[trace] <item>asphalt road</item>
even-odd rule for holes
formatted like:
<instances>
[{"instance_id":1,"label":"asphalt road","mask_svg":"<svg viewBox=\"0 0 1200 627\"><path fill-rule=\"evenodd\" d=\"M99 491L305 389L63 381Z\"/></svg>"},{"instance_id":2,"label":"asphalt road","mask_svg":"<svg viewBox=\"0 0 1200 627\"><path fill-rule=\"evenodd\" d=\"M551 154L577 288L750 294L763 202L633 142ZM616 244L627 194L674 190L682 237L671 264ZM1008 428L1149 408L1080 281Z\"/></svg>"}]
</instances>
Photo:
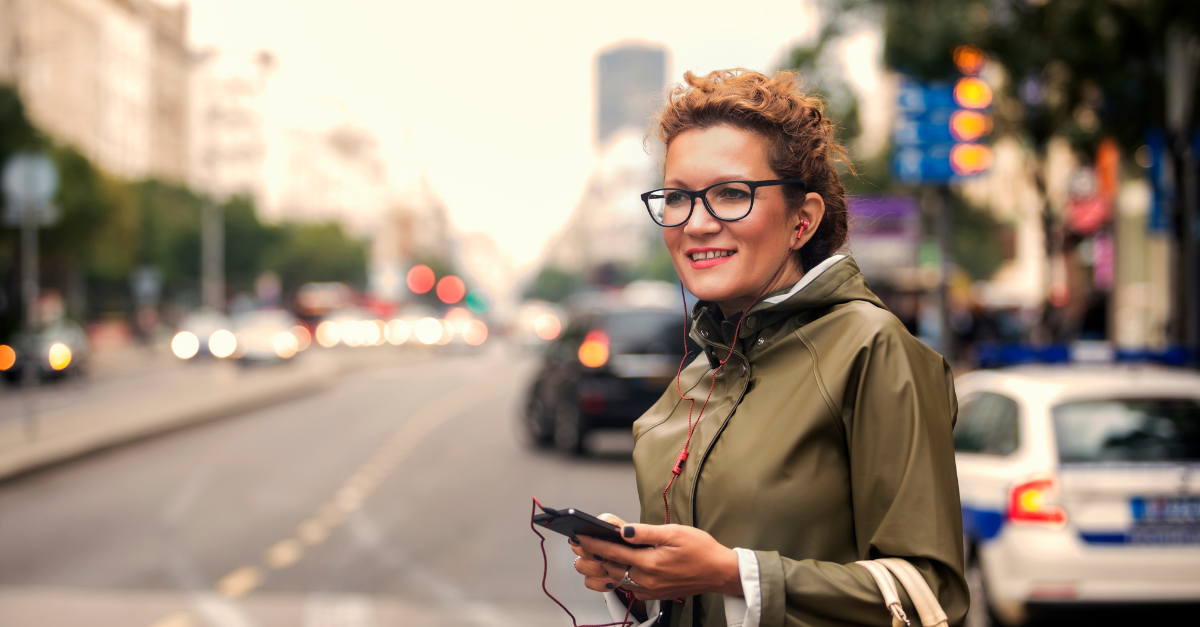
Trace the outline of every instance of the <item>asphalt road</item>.
<instances>
[{"instance_id":1,"label":"asphalt road","mask_svg":"<svg viewBox=\"0 0 1200 627\"><path fill-rule=\"evenodd\" d=\"M528 448L516 427L516 407L534 360L497 343L483 353L455 355L403 352L346 376L330 390L267 409L171 433L0 482L0 625L175 627L454 625L570 625L568 618L540 592L542 558L528 522L531 495L550 505L636 517L637 504L627 435L614 434L594 443L603 453L580 461ZM564 539L548 537L550 588L585 622L608 622L598 596L581 588Z\"/></svg>"}]
</instances>

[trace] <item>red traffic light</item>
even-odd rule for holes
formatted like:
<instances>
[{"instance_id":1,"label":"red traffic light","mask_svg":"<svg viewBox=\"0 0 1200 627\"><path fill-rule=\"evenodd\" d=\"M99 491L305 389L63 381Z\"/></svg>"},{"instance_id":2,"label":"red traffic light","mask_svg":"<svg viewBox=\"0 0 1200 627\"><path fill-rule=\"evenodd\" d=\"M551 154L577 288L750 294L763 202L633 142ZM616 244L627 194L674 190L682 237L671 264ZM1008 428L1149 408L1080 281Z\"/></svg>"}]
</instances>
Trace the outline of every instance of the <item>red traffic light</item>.
<instances>
[{"instance_id":1,"label":"red traffic light","mask_svg":"<svg viewBox=\"0 0 1200 627\"><path fill-rule=\"evenodd\" d=\"M977 111L964 109L955 111L950 118L950 128L952 135L956 141L965 142L975 141L989 134L992 128L992 119L990 115Z\"/></svg>"},{"instance_id":2,"label":"red traffic light","mask_svg":"<svg viewBox=\"0 0 1200 627\"><path fill-rule=\"evenodd\" d=\"M465 286L462 280L455 276L449 275L438 281L436 293L439 299L446 304L453 304L459 302L464 296L466 292Z\"/></svg>"},{"instance_id":3,"label":"red traffic light","mask_svg":"<svg viewBox=\"0 0 1200 627\"><path fill-rule=\"evenodd\" d=\"M435 281L435 276L433 270L425 265L416 265L409 270L406 281L409 289L416 294L423 294L428 292L433 288Z\"/></svg>"},{"instance_id":4,"label":"red traffic light","mask_svg":"<svg viewBox=\"0 0 1200 627\"><path fill-rule=\"evenodd\" d=\"M984 109L992 103L993 93L989 85L981 79L973 77L967 77L959 80L955 85L953 95L957 104L966 109Z\"/></svg>"},{"instance_id":5,"label":"red traffic light","mask_svg":"<svg viewBox=\"0 0 1200 627\"><path fill-rule=\"evenodd\" d=\"M990 148L984 145L969 143L961 143L954 146L950 153L950 164L954 172L962 177L981 173L989 169L992 164L992 152Z\"/></svg>"},{"instance_id":6,"label":"red traffic light","mask_svg":"<svg viewBox=\"0 0 1200 627\"><path fill-rule=\"evenodd\" d=\"M975 76L981 71L987 61L987 56L981 49L975 46L967 44L959 46L953 51L953 59L956 66L961 73L970 76Z\"/></svg>"}]
</instances>

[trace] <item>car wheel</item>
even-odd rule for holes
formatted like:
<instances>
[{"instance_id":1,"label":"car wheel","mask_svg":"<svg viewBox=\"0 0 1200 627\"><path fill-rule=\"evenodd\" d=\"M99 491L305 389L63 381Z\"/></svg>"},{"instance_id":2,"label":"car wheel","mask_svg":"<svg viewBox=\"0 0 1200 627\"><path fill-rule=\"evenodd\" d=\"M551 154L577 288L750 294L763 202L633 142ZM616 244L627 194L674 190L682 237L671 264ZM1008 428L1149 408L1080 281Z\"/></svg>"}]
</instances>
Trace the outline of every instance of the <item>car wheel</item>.
<instances>
[{"instance_id":1,"label":"car wheel","mask_svg":"<svg viewBox=\"0 0 1200 627\"><path fill-rule=\"evenodd\" d=\"M581 455L585 453L584 441L586 434L581 415L574 403L564 400L559 403L555 412L554 439L558 450L574 455Z\"/></svg>"},{"instance_id":2,"label":"car wheel","mask_svg":"<svg viewBox=\"0 0 1200 627\"><path fill-rule=\"evenodd\" d=\"M964 622L964 627L995 627L1002 625L996 619L991 609L987 596L984 574L978 555L971 555L966 568L965 577L970 595L970 607Z\"/></svg>"},{"instance_id":3,"label":"car wheel","mask_svg":"<svg viewBox=\"0 0 1200 627\"><path fill-rule=\"evenodd\" d=\"M539 448L547 448L554 443L554 425L547 415L544 405L541 400L537 398L535 392L527 404L525 415L526 429L533 444Z\"/></svg>"}]
</instances>

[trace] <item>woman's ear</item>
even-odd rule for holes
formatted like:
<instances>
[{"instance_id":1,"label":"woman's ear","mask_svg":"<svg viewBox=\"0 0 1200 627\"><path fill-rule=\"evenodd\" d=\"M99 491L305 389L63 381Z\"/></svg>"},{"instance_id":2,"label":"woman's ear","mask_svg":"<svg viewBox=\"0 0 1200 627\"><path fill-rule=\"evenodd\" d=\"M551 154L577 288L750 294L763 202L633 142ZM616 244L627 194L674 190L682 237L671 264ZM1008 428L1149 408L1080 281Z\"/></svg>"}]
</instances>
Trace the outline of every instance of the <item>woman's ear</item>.
<instances>
[{"instance_id":1,"label":"woman's ear","mask_svg":"<svg viewBox=\"0 0 1200 627\"><path fill-rule=\"evenodd\" d=\"M794 249L800 249L812 236L818 229L825 212L825 204L822 197L816 193L810 191L794 217L795 223L794 227L800 240L795 243ZM807 223L801 231L800 226Z\"/></svg>"}]
</instances>

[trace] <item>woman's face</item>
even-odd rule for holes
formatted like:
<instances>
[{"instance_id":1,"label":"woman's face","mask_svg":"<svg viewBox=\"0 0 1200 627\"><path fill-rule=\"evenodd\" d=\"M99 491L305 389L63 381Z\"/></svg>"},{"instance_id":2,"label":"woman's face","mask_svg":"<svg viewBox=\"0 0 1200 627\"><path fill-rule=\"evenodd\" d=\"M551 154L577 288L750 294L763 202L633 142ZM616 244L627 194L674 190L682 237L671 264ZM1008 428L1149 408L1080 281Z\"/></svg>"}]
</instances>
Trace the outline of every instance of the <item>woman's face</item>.
<instances>
[{"instance_id":1,"label":"woman's face","mask_svg":"<svg viewBox=\"0 0 1200 627\"><path fill-rule=\"evenodd\" d=\"M825 206L818 194L810 193L799 211L788 212L782 186L768 186L756 189L752 210L748 216L735 222L719 221L705 210L702 201L697 200L689 221L680 226L663 228L663 236L677 272L687 290L701 299L716 302L727 317L748 307L784 261L795 239L801 218L810 222L797 249L816 230ZM727 125L686 131L676 136L667 149L664 172L664 186L699 190L724 181L737 180L761 181L779 178L768 164L768 140L755 133ZM802 274L795 264L788 262L772 289L795 282ZM720 256L701 259L711 252Z\"/></svg>"}]
</instances>

